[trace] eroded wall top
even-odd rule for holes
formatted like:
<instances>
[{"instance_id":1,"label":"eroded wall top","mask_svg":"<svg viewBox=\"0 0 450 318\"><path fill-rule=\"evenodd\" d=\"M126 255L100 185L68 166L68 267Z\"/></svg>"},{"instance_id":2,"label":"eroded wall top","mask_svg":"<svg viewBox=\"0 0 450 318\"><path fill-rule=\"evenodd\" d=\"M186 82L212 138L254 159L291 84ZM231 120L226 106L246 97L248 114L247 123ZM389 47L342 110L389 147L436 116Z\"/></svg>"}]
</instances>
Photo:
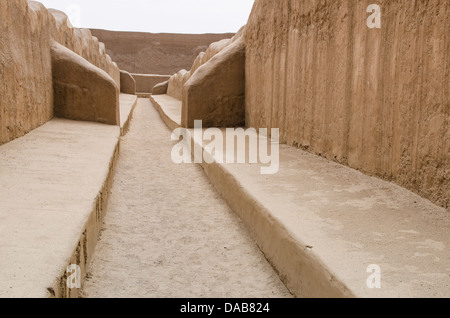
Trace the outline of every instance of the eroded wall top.
<instances>
[{"instance_id":1,"label":"eroded wall top","mask_svg":"<svg viewBox=\"0 0 450 318\"><path fill-rule=\"evenodd\" d=\"M40 2L21 0L0 0L0 80L1 84L0 89L0 145L23 135L50 120L53 116L53 96L50 45L53 39L81 56L110 75L119 86L120 84L120 72L117 66L105 52L98 40L92 36L89 30L73 28L65 14L55 10L47 10Z\"/></svg>"},{"instance_id":2,"label":"eroded wall top","mask_svg":"<svg viewBox=\"0 0 450 318\"><path fill-rule=\"evenodd\" d=\"M231 39L223 39L219 41L213 43L209 46L205 52L201 52L196 58L190 70L188 71L183 69L172 75L169 81L167 94L182 101L183 97L183 89L185 84L191 77L195 73L198 68L204 65L216 55L220 52L224 50L226 47L242 38L244 34L245 26L243 26Z\"/></svg>"}]
</instances>

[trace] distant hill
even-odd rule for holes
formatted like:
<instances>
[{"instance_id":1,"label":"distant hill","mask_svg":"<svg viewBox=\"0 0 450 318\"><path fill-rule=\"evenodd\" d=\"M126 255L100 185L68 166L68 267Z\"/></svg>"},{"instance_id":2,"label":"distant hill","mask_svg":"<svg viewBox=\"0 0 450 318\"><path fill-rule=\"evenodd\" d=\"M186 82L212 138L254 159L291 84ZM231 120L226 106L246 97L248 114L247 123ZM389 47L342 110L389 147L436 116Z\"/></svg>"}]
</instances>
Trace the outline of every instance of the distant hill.
<instances>
[{"instance_id":1,"label":"distant hill","mask_svg":"<svg viewBox=\"0 0 450 318\"><path fill-rule=\"evenodd\" d=\"M182 69L190 69L197 55L201 52L206 50L210 44L219 40L232 37L235 33L219 34L159 34L135 32L122 32L91 29L93 35L97 37L99 41L105 43L107 52L118 65L120 69L125 70L131 73L156 74L170 75L175 73Z\"/></svg>"}]
</instances>

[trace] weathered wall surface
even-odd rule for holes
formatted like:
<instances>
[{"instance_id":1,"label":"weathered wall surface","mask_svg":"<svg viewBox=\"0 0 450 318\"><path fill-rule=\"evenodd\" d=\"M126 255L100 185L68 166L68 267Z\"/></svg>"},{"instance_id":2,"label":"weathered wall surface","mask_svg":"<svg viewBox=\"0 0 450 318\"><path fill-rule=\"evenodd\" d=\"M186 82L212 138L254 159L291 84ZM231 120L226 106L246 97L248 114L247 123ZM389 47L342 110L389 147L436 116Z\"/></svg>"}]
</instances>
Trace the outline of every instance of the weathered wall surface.
<instances>
[{"instance_id":1,"label":"weathered wall surface","mask_svg":"<svg viewBox=\"0 0 450 318\"><path fill-rule=\"evenodd\" d=\"M104 71L90 63L85 59L59 43L53 41L51 50L54 104L54 114L58 117L74 120L98 122L113 125L120 125L119 102L119 88L112 78Z\"/></svg>"},{"instance_id":2,"label":"weathered wall surface","mask_svg":"<svg viewBox=\"0 0 450 318\"><path fill-rule=\"evenodd\" d=\"M246 125L253 127L280 128L281 141L300 147L363 171L395 182L418 193L447 208L450 204L450 31L450 2L446 0L404 1L376 0L382 11L382 29L369 29L365 23L370 14L365 9L375 1L358 0L333 0L311 1L285 0L256 0L246 30Z\"/></svg>"},{"instance_id":3,"label":"weathered wall surface","mask_svg":"<svg viewBox=\"0 0 450 318\"><path fill-rule=\"evenodd\" d=\"M203 120L203 127L226 127L243 126L245 122L245 57L244 26L231 38L212 43L205 52L201 52L194 61L191 71L181 70L169 78L167 94L182 101L181 126L193 129L195 120Z\"/></svg>"},{"instance_id":4,"label":"weathered wall surface","mask_svg":"<svg viewBox=\"0 0 450 318\"><path fill-rule=\"evenodd\" d=\"M179 71L170 77L169 82L168 90L167 94L182 101L183 95L184 86L186 83L197 70L199 68L210 60L220 52L230 45L235 42L243 36L245 28L244 25L231 39L223 39L219 41L213 43L207 48L205 52L200 52L198 56L195 59L189 72L184 69Z\"/></svg>"},{"instance_id":5,"label":"weathered wall surface","mask_svg":"<svg viewBox=\"0 0 450 318\"><path fill-rule=\"evenodd\" d=\"M189 79L191 75L191 71L187 71L184 69L182 69L175 74L170 77L168 85L168 89L167 94L177 99L182 100L183 98L183 89L184 85Z\"/></svg>"},{"instance_id":6,"label":"weathered wall surface","mask_svg":"<svg viewBox=\"0 0 450 318\"><path fill-rule=\"evenodd\" d=\"M101 50L98 41L92 37L89 30L80 30L72 28L65 15L58 11L48 11L40 2L20 0L0 0L0 141L0 145L23 135L53 118L53 94L51 60L50 48L52 39L69 48L106 72L118 83L120 83L120 74L116 64Z\"/></svg>"},{"instance_id":7,"label":"weathered wall surface","mask_svg":"<svg viewBox=\"0 0 450 318\"><path fill-rule=\"evenodd\" d=\"M121 81L120 90L121 92L127 94L132 94L132 95L136 94L136 82L132 75L129 73L125 71L121 70L120 73L120 83Z\"/></svg>"},{"instance_id":8,"label":"weathered wall surface","mask_svg":"<svg viewBox=\"0 0 450 318\"><path fill-rule=\"evenodd\" d=\"M66 14L60 11L49 8L48 12L54 17L56 24L56 28L52 28L53 34L53 39L71 50L87 60L87 61L108 73L120 87L120 71L116 63L112 61L111 57L106 52L105 43L99 42L98 38L92 35L90 29L80 29L72 27L72 26Z\"/></svg>"},{"instance_id":9,"label":"weathered wall surface","mask_svg":"<svg viewBox=\"0 0 450 318\"><path fill-rule=\"evenodd\" d=\"M162 82L154 86L152 90L152 95L163 95L167 94L168 86L169 81L168 80L164 82Z\"/></svg>"},{"instance_id":10,"label":"weathered wall surface","mask_svg":"<svg viewBox=\"0 0 450 318\"><path fill-rule=\"evenodd\" d=\"M105 43L107 52L118 65L120 69L125 70L131 73L148 74L173 74L181 69L186 69L190 68L194 60L200 52L206 50L211 43L227 38L231 38L234 34L230 33L220 34L158 34L142 32L123 32L92 29L92 34L97 37L100 41Z\"/></svg>"},{"instance_id":11,"label":"weathered wall surface","mask_svg":"<svg viewBox=\"0 0 450 318\"><path fill-rule=\"evenodd\" d=\"M153 89L154 86L167 80L171 77L168 75L144 74L138 74L134 73L130 75L132 75L136 82L136 92L143 93L151 93Z\"/></svg>"},{"instance_id":12,"label":"weathered wall surface","mask_svg":"<svg viewBox=\"0 0 450 318\"><path fill-rule=\"evenodd\" d=\"M201 119L203 122L203 127L239 127L244 126L245 122L245 44L242 36L237 39L225 47L218 53L212 57L204 64L198 67L184 86L182 105L181 124L183 127L194 128L194 121Z\"/></svg>"},{"instance_id":13,"label":"weathered wall surface","mask_svg":"<svg viewBox=\"0 0 450 318\"><path fill-rule=\"evenodd\" d=\"M25 1L0 0L0 140L0 145L26 133L32 129L43 124L53 116L53 100L50 47L51 29L50 25L55 23L51 16L42 14L36 6L29 7Z\"/></svg>"}]
</instances>

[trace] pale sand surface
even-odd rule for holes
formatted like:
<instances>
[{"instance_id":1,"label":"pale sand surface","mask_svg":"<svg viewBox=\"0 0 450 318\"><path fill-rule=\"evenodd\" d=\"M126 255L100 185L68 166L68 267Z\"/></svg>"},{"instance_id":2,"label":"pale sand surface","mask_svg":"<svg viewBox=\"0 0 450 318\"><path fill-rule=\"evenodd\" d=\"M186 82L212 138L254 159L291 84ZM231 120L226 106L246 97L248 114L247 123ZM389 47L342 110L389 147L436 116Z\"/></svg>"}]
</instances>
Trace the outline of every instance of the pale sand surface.
<instances>
[{"instance_id":1,"label":"pale sand surface","mask_svg":"<svg viewBox=\"0 0 450 318\"><path fill-rule=\"evenodd\" d=\"M170 141L170 133L149 101L145 99L139 99L128 134L121 141L120 152L103 228L83 292L84 297L292 297L246 230L243 224L214 189L199 165L177 165L172 163L170 156L172 146L176 143Z\"/></svg>"}]
</instances>

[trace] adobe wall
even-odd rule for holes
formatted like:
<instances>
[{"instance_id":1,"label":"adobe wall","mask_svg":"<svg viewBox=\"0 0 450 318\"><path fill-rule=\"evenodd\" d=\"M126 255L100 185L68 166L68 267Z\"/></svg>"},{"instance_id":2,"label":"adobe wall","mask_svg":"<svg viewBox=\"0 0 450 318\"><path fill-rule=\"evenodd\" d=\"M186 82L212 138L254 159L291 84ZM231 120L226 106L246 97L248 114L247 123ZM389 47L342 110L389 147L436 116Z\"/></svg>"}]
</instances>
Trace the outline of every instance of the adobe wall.
<instances>
[{"instance_id":1,"label":"adobe wall","mask_svg":"<svg viewBox=\"0 0 450 318\"><path fill-rule=\"evenodd\" d=\"M130 74L132 75L136 82L136 92L141 93L152 93L153 87L158 84L167 81L170 77L170 75L166 75L146 74L139 74L134 73Z\"/></svg>"},{"instance_id":2,"label":"adobe wall","mask_svg":"<svg viewBox=\"0 0 450 318\"><path fill-rule=\"evenodd\" d=\"M280 128L281 140L375 176L394 181L447 208L450 202L450 34L450 4L448 0L413 1L367 0L334 0L312 1L284 0L256 0L245 32L246 50L246 125L252 127ZM366 24L369 14L365 11L372 2L380 5L382 13L382 29L369 29Z\"/></svg>"},{"instance_id":3,"label":"adobe wall","mask_svg":"<svg viewBox=\"0 0 450 318\"><path fill-rule=\"evenodd\" d=\"M199 53L206 50L210 44L225 38L230 38L234 35L233 33L215 34L177 34L137 32L111 31L95 29L91 29L93 35L106 45L107 52L118 65L121 70L125 70L131 73L146 74L173 74L181 69L189 69Z\"/></svg>"},{"instance_id":4,"label":"adobe wall","mask_svg":"<svg viewBox=\"0 0 450 318\"><path fill-rule=\"evenodd\" d=\"M53 41L51 49L52 59L53 93L54 116L72 120L98 122L111 125L120 125L119 94L120 94L119 87L107 73L86 60L76 53L57 42Z\"/></svg>"},{"instance_id":5,"label":"adobe wall","mask_svg":"<svg viewBox=\"0 0 450 318\"><path fill-rule=\"evenodd\" d=\"M219 41L211 43L205 52L200 52L198 56L195 59L189 72L184 69L180 70L169 78L168 92L166 93L169 95L180 100L184 99L183 98L183 94L184 86L186 83L197 70L199 68L204 65L219 53L242 37L245 29L243 26L232 38L228 39L223 39Z\"/></svg>"},{"instance_id":6,"label":"adobe wall","mask_svg":"<svg viewBox=\"0 0 450 318\"><path fill-rule=\"evenodd\" d=\"M182 100L183 98L183 89L184 85L189 79L191 75L191 71L187 71L183 69L174 74L169 78L168 89L167 94L172 97L177 98L175 99Z\"/></svg>"},{"instance_id":7,"label":"adobe wall","mask_svg":"<svg viewBox=\"0 0 450 318\"><path fill-rule=\"evenodd\" d=\"M121 83L120 88L120 92L122 93L135 95L136 93L136 82L132 75L129 72L122 70L120 72L120 81Z\"/></svg>"},{"instance_id":8,"label":"adobe wall","mask_svg":"<svg viewBox=\"0 0 450 318\"><path fill-rule=\"evenodd\" d=\"M167 95L182 101L181 125L186 128L194 128L194 120L202 120L204 127L239 127L245 124L245 43L244 39L245 25L231 38L212 43L206 50L198 55L189 72L183 69L169 78L167 88Z\"/></svg>"},{"instance_id":9,"label":"adobe wall","mask_svg":"<svg viewBox=\"0 0 450 318\"><path fill-rule=\"evenodd\" d=\"M208 59L204 64L199 63L192 68L190 77L183 86L183 93L181 119L181 126L188 128L194 128L194 122L201 119L203 127L241 127L245 125L245 43L242 35L235 37L216 54L208 58L208 50L203 57Z\"/></svg>"},{"instance_id":10,"label":"adobe wall","mask_svg":"<svg viewBox=\"0 0 450 318\"><path fill-rule=\"evenodd\" d=\"M117 66L105 52L104 46L87 30L73 28L64 13L54 10L47 10L40 2L21 0L0 0L0 83L0 145L21 136L43 124L53 117L53 95L51 57L50 49L52 40L56 41L78 54L110 75L119 86L120 84L120 72Z\"/></svg>"}]
</instances>

